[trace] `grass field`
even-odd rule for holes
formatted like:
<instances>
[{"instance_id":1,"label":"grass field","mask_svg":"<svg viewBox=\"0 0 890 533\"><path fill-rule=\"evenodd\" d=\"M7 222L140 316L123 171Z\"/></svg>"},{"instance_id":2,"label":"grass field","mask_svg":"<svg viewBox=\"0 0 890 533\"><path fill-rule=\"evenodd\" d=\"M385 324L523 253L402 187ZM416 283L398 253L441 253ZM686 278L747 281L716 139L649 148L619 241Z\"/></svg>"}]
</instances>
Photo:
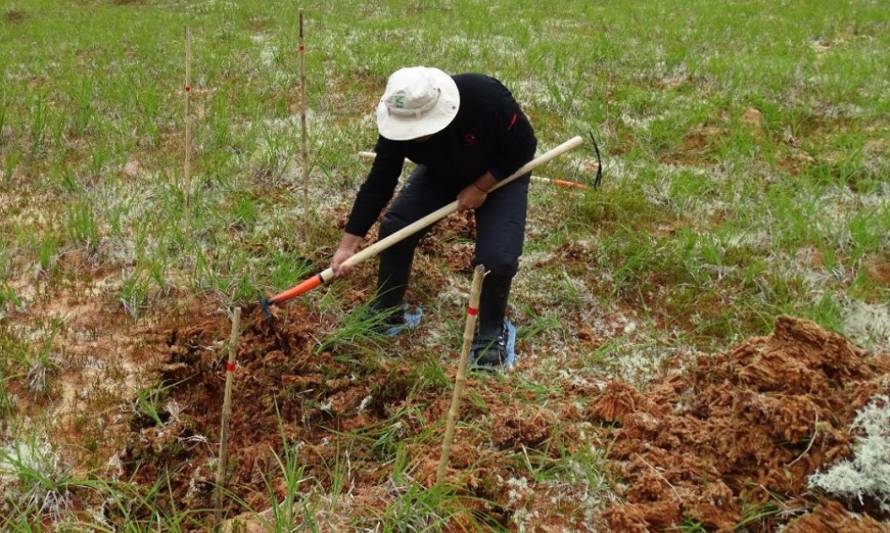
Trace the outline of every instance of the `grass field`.
<instances>
[{"instance_id":1,"label":"grass field","mask_svg":"<svg viewBox=\"0 0 890 533\"><path fill-rule=\"evenodd\" d=\"M167 333L285 287L327 265L367 163L355 154L372 148L376 133L372 111L389 73L402 66L424 64L453 72L485 72L502 80L526 109L543 149L592 130L602 148L605 179L600 190L576 193L533 185L525 254L511 309L520 327L523 364L507 377L474 380L468 399L484 415L462 425L463 434L482 439L496 422L498 407L555 412L583 399L576 391L619 377L638 386L698 353L721 351L751 336L769 334L780 314L804 317L876 351L890 347L890 17L884 1L807 2L707 1L620 2L338 1L306 6L308 115L311 159L308 211L302 203L296 3L272 1L4 0L0 3L0 453L0 530L183 530L208 528L213 513L181 503L164 475L146 484L120 459L139 415L165 425L173 396L156 378ZM345 372L361 376L406 369L404 409L388 409L385 425L325 433L337 448L325 474L312 473L285 422L265 482L267 493L228 511L275 509L271 519L281 529L335 530L351 527L387 530L536 529L552 518L569 529L588 523L622 496L597 424L586 421L558 426L587 445L564 450L551 430L545 451L518 444L479 454L505 466L496 473L511 496L492 504L491 490L430 490L420 481L417 451L433 447L442 430L439 420L418 420L418 413L449 394L469 276L456 258L466 256L470 236L460 224L444 228L422 256L412 298L426 307L425 324L405 341L391 344L372 337L353 309L370 297L373 264L300 302L319 323L307 351L334 353ZM184 31L192 33L192 173L184 180ZM595 173L596 159L587 145L541 170L543 175L586 181ZM374 498L356 488L350 458L368 450L386 473ZM738 528L768 528L753 511ZM705 527L688 517L682 530L699 531Z\"/></svg>"}]
</instances>

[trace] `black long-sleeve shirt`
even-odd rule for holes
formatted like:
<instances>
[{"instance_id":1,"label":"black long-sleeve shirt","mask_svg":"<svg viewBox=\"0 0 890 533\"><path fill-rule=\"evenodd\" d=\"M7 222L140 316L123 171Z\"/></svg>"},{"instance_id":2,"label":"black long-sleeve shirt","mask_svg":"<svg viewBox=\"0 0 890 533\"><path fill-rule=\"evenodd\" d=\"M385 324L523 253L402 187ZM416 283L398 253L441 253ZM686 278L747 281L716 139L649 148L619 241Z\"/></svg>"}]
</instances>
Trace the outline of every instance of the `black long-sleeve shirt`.
<instances>
[{"instance_id":1,"label":"black long-sleeve shirt","mask_svg":"<svg viewBox=\"0 0 890 533\"><path fill-rule=\"evenodd\" d=\"M460 103L457 115L448 126L424 142L390 140L380 136L375 147L376 155L372 168L359 190L345 229L350 234L364 236L376 220L383 208L391 199L406 157L417 164L427 166L430 176L442 182L446 190L453 190L454 195L488 171L498 180L505 178L533 158L537 142L530 124L510 92L497 79L479 74L461 74L453 76L460 95Z\"/></svg>"}]
</instances>

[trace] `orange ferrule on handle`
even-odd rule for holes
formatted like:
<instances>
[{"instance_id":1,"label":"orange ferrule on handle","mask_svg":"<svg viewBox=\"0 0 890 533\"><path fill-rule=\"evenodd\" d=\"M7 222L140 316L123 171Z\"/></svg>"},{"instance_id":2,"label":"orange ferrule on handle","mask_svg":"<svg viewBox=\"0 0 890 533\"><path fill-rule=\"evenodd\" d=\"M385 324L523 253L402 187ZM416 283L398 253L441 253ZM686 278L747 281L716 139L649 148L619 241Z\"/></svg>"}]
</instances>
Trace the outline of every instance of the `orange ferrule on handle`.
<instances>
[{"instance_id":1,"label":"orange ferrule on handle","mask_svg":"<svg viewBox=\"0 0 890 533\"><path fill-rule=\"evenodd\" d=\"M550 182L555 185L566 188L586 189L588 188L585 184L559 179L550 178Z\"/></svg>"},{"instance_id":2,"label":"orange ferrule on handle","mask_svg":"<svg viewBox=\"0 0 890 533\"><path fill-rule=\"evenodd\" d=\"M278 304L302 295L321 285L324 281L320 273L308 279L293 287L274 296L269 299L269 303Z\"/></svg>"}]
</instances>

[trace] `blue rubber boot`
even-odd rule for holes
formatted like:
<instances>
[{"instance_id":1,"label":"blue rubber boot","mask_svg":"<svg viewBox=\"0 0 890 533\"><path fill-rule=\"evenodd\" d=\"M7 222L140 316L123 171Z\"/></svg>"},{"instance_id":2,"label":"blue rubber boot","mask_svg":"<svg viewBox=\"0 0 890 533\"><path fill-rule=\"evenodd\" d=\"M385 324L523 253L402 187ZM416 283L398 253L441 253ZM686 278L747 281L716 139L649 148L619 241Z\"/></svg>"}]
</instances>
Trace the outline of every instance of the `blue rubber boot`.
<instances>
[{"instance_id":1,"label":"blue rubber boot","mask_svg":"<svg viewBox=\"0 0 890 533\"><path fill-rule=\"evenodd\" d=\"M396 321L397 323L390 326L384 333L387 337L394 337L407 330L417 327L421 322L423 314L422 308L419 306L412 308L408 306L404 306L400 322L397 318Z\"/></svg>"},{"instance_id":2,"label":"blue rubber boot","mask_svg":"<svg viewBox=\"0 0 890 533\"><path fill-rule=\"evenodd\" d=\"M475 370L492 371L506 371L515 366L516 360L515 343L518 329L508 319L504 319L502 331L495 339L476 339L471 347L470 358L470 368Z\"/></svg>"}]
</instances>

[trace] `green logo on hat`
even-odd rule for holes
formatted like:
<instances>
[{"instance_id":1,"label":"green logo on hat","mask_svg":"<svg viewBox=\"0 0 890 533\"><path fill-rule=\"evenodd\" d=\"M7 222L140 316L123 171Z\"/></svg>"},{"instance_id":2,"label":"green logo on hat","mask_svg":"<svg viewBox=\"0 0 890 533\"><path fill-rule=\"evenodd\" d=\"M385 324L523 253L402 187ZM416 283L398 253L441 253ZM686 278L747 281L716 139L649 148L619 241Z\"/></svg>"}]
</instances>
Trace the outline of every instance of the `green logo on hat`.
<instances>
[{"instance_id":1,"label":"green logo on hat","mask_svg":"<svg viewBox=\"0 0 890 533\"><path fill-rule=\"evenodd\" d=\"M401 109L405 108L405 96L400 94L396 94L398 95L394 95L393 100L394 107Z\"/></svg>"}]
</instances>

